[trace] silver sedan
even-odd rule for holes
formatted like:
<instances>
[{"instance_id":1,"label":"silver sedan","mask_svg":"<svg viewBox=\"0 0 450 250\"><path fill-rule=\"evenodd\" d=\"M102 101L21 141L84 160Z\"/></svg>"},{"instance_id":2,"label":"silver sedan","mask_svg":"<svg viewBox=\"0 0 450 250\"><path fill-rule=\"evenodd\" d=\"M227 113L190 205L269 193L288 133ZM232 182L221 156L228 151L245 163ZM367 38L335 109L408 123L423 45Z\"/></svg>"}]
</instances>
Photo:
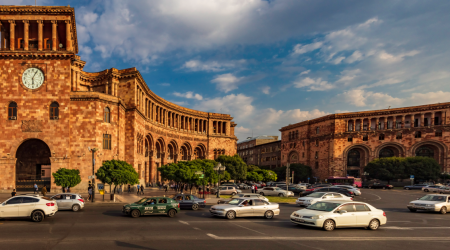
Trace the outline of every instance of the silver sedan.
<instances>
[{"instance_id":1,"label":"silver sedan","mask_svg":"<svg viewBox=\"0 0 450 250\"><path fill-rule=\"evenodd\" d=\"M233 219L237 217L251 217L262 216L268 219L272 218L280 213L279 204L273 203L268 202L261 199L248 198L246 199L234 199L227 203L228 204L215 205L210 208L210 213L215 216L225 217L229 219Z\"/></svg>"},{"instance_id":2,"label":"silver sedan","mask_svg":"<svg viewBox=\"0 0 450 250\"><path fill-rule=\"evenodd\" d=\"M82 195L71 193L60 193L62 194L57 194L51 197L51 199L55 200L58 206L58 210L71 210L75 212L80 210L84 208L84 199L80 196Z\"/></svg>"}]
</instances>

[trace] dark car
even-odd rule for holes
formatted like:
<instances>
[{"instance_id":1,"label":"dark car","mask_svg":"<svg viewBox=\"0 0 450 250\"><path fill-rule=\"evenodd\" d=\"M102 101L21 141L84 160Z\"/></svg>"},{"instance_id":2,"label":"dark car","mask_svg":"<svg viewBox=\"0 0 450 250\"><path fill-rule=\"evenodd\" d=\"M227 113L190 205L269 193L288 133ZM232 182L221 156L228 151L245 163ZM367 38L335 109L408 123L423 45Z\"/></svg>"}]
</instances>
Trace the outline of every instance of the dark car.
<instances>
[{"instance_id":1,"label":"dark car","mask_svg":"<svg viewBox=\"0 0 450 250\"><path fill-rule=\"evenodd\" d=\"M181 209L188 209L197 210L200 208L205 208L206 202L206 200L204 199L199 198L193 195L187 194L182 194L180 193L173 196L173 199L179 203Z\"/></svg>"},{"instance_id":2,"label":"dark car","mask_svg":"<svg viewBox=\"0 0 450 250\"><path fill-rule=\"evenodd\" d=\"M180 209L179 207L179 203L167 197L145 197L134 203L124 205L122 211L124 214L129 215L134 218L139 217L143 215L160 214L166 214L171 218L176 216Z\"/></svg>"},{"instance_id":3,"label":"dark car","mask_svg":"<svg viewBox=\"0 0 450 250\"><path fill-rule=\"evenodd\" d=\"M288 191L291 191L296 194L300 194L301 193L305 191L295 186L288 186ZM286 190L286 185L282 186L284 185L278 185L280 186L276 186L284 190Z\"/></svg>"},{"instance_id":4,"label":"dark car","mask_svg":"<svg viewBox=\"0 0 450 250\"><path fill-rule=\"evenodd\" d=\"M354 193L353 192L346 189L340 188L328 187L324 187L322 188L318 188L312 191L306 191L300 194L301 197L308 195L315 192L334 192L343 194L349 197L353 197L354 195Z\"/></svg>"},{"instance_id":5,"label":"dark car","mask_svg":"<svg viewBox=\"0 0 450 250\"><path fill-rule=\"evenodd\" d=\"M422 190L422 188L427 187L429 186L426 184L413 184L415 185L404 186L404 189L409 190Z\"/></svg>"},{"instance_id":6,"label":"dark car","mask_svg":"<svg viewBox=\"0 0 450 250\"><path fill-rule=\"evenodd\" d=\"M393 189L393 185L384 184L378 183L372 183L374 184L369 184L368 187L370 189Z\"/></svg>"}]
</instances>

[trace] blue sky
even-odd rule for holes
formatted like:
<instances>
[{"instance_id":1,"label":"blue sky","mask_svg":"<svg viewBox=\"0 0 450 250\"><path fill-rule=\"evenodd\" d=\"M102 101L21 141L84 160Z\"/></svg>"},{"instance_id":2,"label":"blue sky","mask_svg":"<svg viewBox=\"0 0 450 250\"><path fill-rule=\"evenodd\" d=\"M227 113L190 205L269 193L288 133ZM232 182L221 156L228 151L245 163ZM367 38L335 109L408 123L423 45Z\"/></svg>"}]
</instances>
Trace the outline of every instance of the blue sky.
<instances>
[{"instance_id":1,"label":"blue sky","mask_svg":"<svg viewBox=\"0 0 450 250\"><path fill-rule=\"evenodd\" d=\"M252 135L279 135L280 127L332 113L399 107L449 101L450 87L449 51L450 1L337 1L225 0L217 1L211 0L95 1L62 1L38 0L38 5L68 5L75 7L80 55L87 62L85 71L95 72L114 67L119 69L133 67L138 68L152 91L165 99L187 107L205 111L231 114L237 124L236 134L240 140ZM3 4L34 4L34 0L4 0Z\"/></svg>"}]
</instances>

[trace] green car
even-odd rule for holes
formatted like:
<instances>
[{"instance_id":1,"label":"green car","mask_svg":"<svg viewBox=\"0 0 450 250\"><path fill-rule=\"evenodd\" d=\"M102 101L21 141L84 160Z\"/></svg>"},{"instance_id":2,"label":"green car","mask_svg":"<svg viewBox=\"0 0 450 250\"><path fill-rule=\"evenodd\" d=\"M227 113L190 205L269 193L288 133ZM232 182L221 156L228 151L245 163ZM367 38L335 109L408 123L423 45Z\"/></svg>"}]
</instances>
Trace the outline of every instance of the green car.
<instances>
[{"instance_id":1,"label":"green car","mask_svg":"<svg viewBox=\"0 0 450 250\"><path fill-rule=\"evenodd\" d=\"M170 217L175 217L178 212L180 211L180 207L179 203L172 199L167 197L147 197L143 198L137 202L131 204L127 204L123 206L122 212L127 215L131 215L131 217L136 218L142 215L159 214L166 214Z\"/></svg>"}]
</instances>

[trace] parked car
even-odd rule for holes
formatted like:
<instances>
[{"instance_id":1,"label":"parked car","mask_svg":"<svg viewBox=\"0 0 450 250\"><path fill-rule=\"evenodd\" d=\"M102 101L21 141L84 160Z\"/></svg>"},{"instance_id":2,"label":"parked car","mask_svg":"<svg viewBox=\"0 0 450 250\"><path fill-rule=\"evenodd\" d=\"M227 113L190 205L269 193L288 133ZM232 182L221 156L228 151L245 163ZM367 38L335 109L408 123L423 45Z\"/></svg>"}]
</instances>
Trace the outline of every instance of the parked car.
<instances>
[{"instance_id":1,"label":"parked car","mask_svg":"<svg viewBox=\"0 0 450 250\"><path fill-rule=\"evenodd\" d=\"M306 183L298 183L300 184L296 184L299 188L304 190L308 189L311 185L312 184Z\"/></svg>"},{"instance_id":2,"label":"parked car","mask_svg":"<svg viewBox=\"0 0 450 250\"><path fill-rule=\"evenodd\" d=\"M351 186L352 185L334 185L336 186L332 186L334 187L346 189L349 191L353 192L355 196L357 196L361 195L361 190L359 188Z\"/></svg>"},{"instance_id":3,"label":"parked car","mask_svg":"<svg viewBox=\"0 0 450 250\"><path fill-rule=\"evenodd\" d=\"M450 187L448 186L441 186L436 192L440 194L450 194Z\"/></svg>"},{"instance_id":4,"label":"parked car","mask_svg":"<svg viewBox=\"0 0 450 250\"><path fill-rule=\"evenodd\" d=\"M422 190L422 188L429 186L426 184L413 184L415 185L404 186L404 189L407 190Z\"/></svg>"},{"instance_id":5,"label":"parked car","mask_svg":"<svg viewBox=\"0 0 450 250\"><path fill-rule=\"evenodd\" d=\"M252 198L261 199L266 201L269 202L269 200L265 197L259 194L251 193L241 193L233 196L229 199L223 199L218 201L218 204L225 204L230 201L234 199L238 199L241 198L243 199L248 198Z\"/></svg>"},{"instance_id":6,"label":"parked car","mask_svg":"<svg viewBox=\"0 0 450 250\"><path fill-rule=\"evenodd\" d=\"M162 214L166 214L173 219L180 210L180 204L176 201L167 197L152 197L148 198L143 198L138 201L134 203L124 205L121 212L134 218L137 218L143 215Z\"/></svg>"},{"instance_id":7,"label":"parked car","mask_svg":"<svg viewBox=\"0 0 450 250\"><path fill-rule=\"evenodd\" d=\"M187 194L183 194L179 193L174 195L173 198L176 201L180 204L180 209L188 209L197 210L200 208L205 208L206 202L206 200L201 198L199 198L193 195Z\"/></svg>"},{"instance_id":8,"label":"parked car","mask_svg":"<svg viewBox=\"0 0 450 250\"><path fill-rule=\"evenodd\" d=\"M331 231L338 227L367 227L372 230L378 229L381 225L385 225L388 220L384 211L377 209L369 204L363 202L347 201L320 201L304 209L293 212L290 217L292 223L307 226L322 228L327 231Z\"/></svg>"},{"instance_id":9,"label":"parked car","mask_svg":"<svg viewBox=\"0 0 450 250\"><path fill-rule=\"evenodd\" d=\"M304 190L297 187L298 186L291 185L293 186L289 185L287 190L290 191L291 191L295 194L299 194L303 192ZM278 186L278 187L284 190L286 190L286 185L283 186L282 185Z\"/></svg>"},{"instance_id":10,"label":"parked car","mask_svg":"<svg viewBox=\"0 0 450 250\"><path fill-rule=\"evenodd\" d=\"M355 194L353 192L346 189L334 187L325 187L323 188L319 188L312 191L306 191L300 194L301 197L306 196L312 193L317 192L334 192L343 194L349 197L351 197Z\"/></svg>"},{"instance_id":11,"label":"parked car","mask_svg":"<svg viewBox=\"0 0 450 250\"><path fill-rule=\"evenodd\" d=\"M408 209L412 212L416 212L417 210L421 210L433 212L439 212L442 214L446 214L447 212L450 208L450 195L432 194L428 195L426 195L422 197L417 200L411 201L407 206Z\"/></svg>"},{"instance_id":12,"label":"parked car","mask_svg":"<svg viewBox=\"0 0 450 250\"><path fill-rule=\"evenodd\" d=\"M252 187L244 183L239 183L238 186L239 189L249 189Z\"/></svg>"},{"instance_id":13,"label":"parked car","mask_svg":"<svg viewBox=\"0 0 450 250\"><path fill-rule=\"evenodd\" d=\"M386 184L376 183L372 183L374 184L369 184L368 187L370 189L393 189L393 185Z\"/></svg>"},{"instance_id":14,"label":"parked car","mask_svg":"<svg viewBox=\"0 0 450 250\"><path fill-rule=\"evenodd\" d=\"M279 215L280 212L279 205L280 204L267 202L261 199L251 198L245 199L234 199L226 204L213 205L210 209L210 213L214 216L226 217L228 219L234 219L237 217L249 217L262 216L268 219L272 219L275 215Z\"/></svg>"},{"instance_id":15,"label":"parked car","mask_svg":"<svg viewBox=\"0 0 450 250\"><path fill-rule=\"evenodd\" d=\"M270 186L271 187L281 185L286 185L286 182L272 182L272 184L271 182L269 186L268 184L268 188Z\"/></svg>"},{"instance_id":16,"label":"parked car","mask_svg":"<svg viewBox=\"0 0 450 250\"><path fill-rule=\"evenodd\" d=\"M233 186L219 186L220 192L219 192L220 194L229 195L234 195L242 192L242 191ZM212 187L211 192L212 194L216 194L218 190L217 187L213 188Z\"/></svg>"},{"instance_id":17,"label":"parked car","mask_svg":"<svg viewBox=\"0 0 450 250\"><path fill-rule=\"evenodd\" d=\"M320 201L333 201L340 200L351 201L354 199L352 198L338 193L324 192L315 192L307 196L299 198L295 201L298 206L309 206L316 203Z\"/></svg>"},{"instance_id":18,"label":"parked car","mask_svg":"<svg viewBox=\"0 0 450 250\"><path fill-rule=\"evenodd\" d=\"M235 183L222 183L221 186L231 186L237 188L235 189L239 189L239 186Z\"/></svg>"},{"instance_id":19,"label":"parked car","mask_svg":"<svg viewBox=\"0 0 450 250\"><path fill-rule=\"evenodd\" d=\"M53 200L49 198L36 195L21 195L12 197L3 202L0 206L0 218L13 218L26 217L30 218L34 222L42 222L46 217L50 217L55 215L58 210L58 204Z\"/></svg>"},{"instance_id":20,"label":"parked car","mask_svg":"<svg viewBox=\"0 0 450 250\"><path fill-rule=\"evenodd\" d=\"M266 187L259 190L258 189L259 194L263 195L264 196L278 196L283 197L294 196L294 193L291 191L287 191L282 189L278 187Z\"/></svg>"},{"instance_id":21,"label":"parked car","mask_svg":"<svg viewBox=\"0 0 450 250\"><path fill-rule=\"evenodd\" d=\"M427 192L436 192L441 186L434 185L430 185L425 187L424 188L423 186L422 191Z\"/></svg>"},{"instance_id":22,"label":"parked car","mask_svg":"<svg viewBox=\"0 0 450 250\"><path fill-rule=\"evenodd\" d=\"M57 194L51 197L51 199L55 200L58 205L58 210L71 210L75 212L79 211L79 210L84 208L85 203L83 198L81 195L73 193L60 193L62 194Z\"/></svg>"}]
</instances>

